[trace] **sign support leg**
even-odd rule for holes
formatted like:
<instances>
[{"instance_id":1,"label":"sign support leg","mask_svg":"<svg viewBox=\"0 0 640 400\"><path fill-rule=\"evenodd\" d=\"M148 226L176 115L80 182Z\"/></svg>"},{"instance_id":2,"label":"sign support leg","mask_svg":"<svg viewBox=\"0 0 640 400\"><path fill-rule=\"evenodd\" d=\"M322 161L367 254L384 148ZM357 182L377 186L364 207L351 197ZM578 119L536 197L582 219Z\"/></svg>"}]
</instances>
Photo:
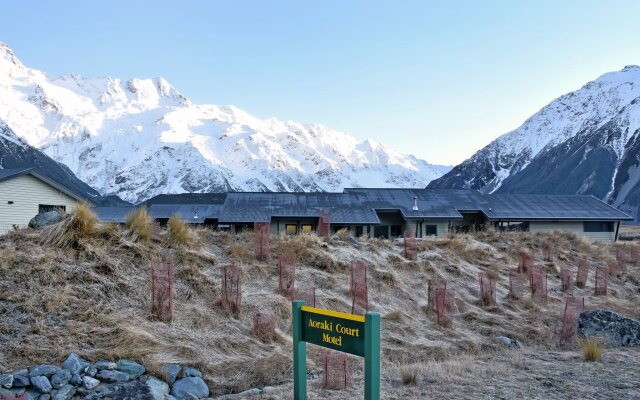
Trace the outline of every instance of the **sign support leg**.
<instances>
[{"instance_id":1,"label":"sign support leg","mask_svg":"<svg viewBox=\"0 0 640 400\"><path fill-rule=\"evenodd\" d=\"M365 400L380 400L380 314L371 312L365 315L364 335L365 343L364 347L365 351Z\"/></svg>"},{"instance_id":2,"label":"sign support leg","mask_svg":"<svg viewBox=\"0 0 640 400\"><path fill-rule=\"evenodd\" d=\"M293 349L293 361L294 383L294 400L306 400L307 396L306 351L306 343L302 339L302 315L301 308L304 304L304 301L294 301L292 304L292 323Z\"/></svg>"}]
</instances>

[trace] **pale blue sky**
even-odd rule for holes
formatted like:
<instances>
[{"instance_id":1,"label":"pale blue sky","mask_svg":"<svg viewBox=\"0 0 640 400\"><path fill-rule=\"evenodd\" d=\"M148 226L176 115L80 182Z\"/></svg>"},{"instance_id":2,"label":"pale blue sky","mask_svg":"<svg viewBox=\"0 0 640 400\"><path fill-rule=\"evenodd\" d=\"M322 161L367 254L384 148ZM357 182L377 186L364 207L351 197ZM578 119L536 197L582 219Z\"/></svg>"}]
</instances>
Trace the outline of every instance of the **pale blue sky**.
<instances>
[{"instance_id":1,"label":"pale blue sky","mask_svg":"<svg viewBox=\"0 0 640 400\"><path fill-rule=\"evenodd\" d=\"M499 135L519 126L525 119L553 99L607 72L640 63L640 1L372 1L236 1L43 1L23 0L0 2L0 41L6 41L26 65L57 75L74 72L87 76L148 77L163 76L194 103L233 104L261 118L274 117L308 123L316 122L351 133L360 139L371 138L434 163L453 164L463 161Z\"/></svg>"}]
</instances>

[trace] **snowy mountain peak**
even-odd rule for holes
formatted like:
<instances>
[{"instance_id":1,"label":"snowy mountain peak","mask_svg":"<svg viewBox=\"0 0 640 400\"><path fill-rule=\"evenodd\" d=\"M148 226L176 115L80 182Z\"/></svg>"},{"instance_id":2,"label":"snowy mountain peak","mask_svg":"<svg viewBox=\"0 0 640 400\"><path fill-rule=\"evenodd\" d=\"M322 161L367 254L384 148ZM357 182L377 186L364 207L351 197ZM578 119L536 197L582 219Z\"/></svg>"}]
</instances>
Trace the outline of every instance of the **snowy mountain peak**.
<instances>
[{"instance_id":1,"label":"snowy mountain peak","mask_svg":"<svg viewBox=\"0 0 640 400\"><path fill-rule=\"evenodd\" d=\"M627 65L629 66L625 66L621 71L622 72L626 72L633 71L640 72L640 66L636 65Z\"/></svg>"},{"instance_id":2,"label":"snowy mountain peak","mask_svg":"<svg viewBox=\"0 0 640 400\"><path fill-rule=\"evenodd\" d=\"M640 66L628 66L620 71L606 73L575 91L564 95L551 102L529 118L517 129L501 136L443 176L428 185L432 188L470 188L488 192L575 194L590 194L618 206L622 204L640 204Z\"/></svg>"},{"instance_id":3,"label":"snowy mountain peak","mask_svg":"<svg viewBox=\"0 0 640 400\"><path fill-rule=\"evenodd\" d=\"M432 165L415 157L401 154L373 141L360 142L352 136L318 124L306 124L275 119L262 120L234 106L200 105L193 104L163 78L121 80L113 77L89 78L74 74L53 78L42 72L22 66L5 44L0 59L0 116L18 136L69 168L103 195L115 194L128 201L138 202L161 193L201 192L235 190L320 191L335 191L347 187L375 186L380 187L420 187L447 171L448 167Z\"/></svg>"},{"instance_id":4,"label":"snowy mountain peak","mask_svg":"<svg viewBox=\"0 0 640 400\"><path fill-rule=\"evenodd\" d=\"M11 75L16 72L25 70L26 68L22 63L16 56L12 49L5 43L0 41L0 76L5 75Z\"/></svg>"}]
</instances>

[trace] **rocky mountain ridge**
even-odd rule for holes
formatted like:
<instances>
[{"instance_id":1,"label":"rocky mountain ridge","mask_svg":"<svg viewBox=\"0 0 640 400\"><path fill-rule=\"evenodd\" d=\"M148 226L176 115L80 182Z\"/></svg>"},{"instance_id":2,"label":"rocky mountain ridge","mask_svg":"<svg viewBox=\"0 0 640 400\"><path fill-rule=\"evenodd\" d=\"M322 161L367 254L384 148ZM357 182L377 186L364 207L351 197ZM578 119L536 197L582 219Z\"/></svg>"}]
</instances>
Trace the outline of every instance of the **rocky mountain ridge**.
<instances>
[{"instance_id":1,"label":"rocky mountain ridge","mask_svg":"<svg viewBox=\"0 0 640 400\"><path fill-rule=\"evenodd\" d=\"M369 140L360 142L350 135L319 125L309 125L275 119L261 120L233 106L195 105L162 78L122 80L110 77L87 78L76 75L52 77L43 72L26 67L6 44L0 44L0 116L19 137L61 163L103 195L114 194L132 202L139 202L159 194L191 192L242 191L338 191L345 187L420 187L447 171L450 167L433 165L413 156L400 154L382 144Z\"/></svg>"}]
</instances>

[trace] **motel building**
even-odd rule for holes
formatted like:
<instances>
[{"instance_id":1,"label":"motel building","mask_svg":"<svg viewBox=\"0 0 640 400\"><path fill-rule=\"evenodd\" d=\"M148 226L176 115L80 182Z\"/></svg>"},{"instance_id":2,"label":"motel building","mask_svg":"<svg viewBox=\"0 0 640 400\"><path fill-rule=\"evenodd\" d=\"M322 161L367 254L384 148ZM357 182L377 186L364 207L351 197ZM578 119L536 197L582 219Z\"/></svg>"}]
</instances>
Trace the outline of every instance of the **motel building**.
<instances>
[{"instance_id":1,"label":"motel building","mask_svg":"<svg viewBox=\"0 0 640 400\"><path fill-rule=\"evenodd\" d=\"M571 232L586 239L607 242L616 242L621 221L633 220L630 216L592 196L580 195L547 195L483 194L474 190L358 188L350 188L338 193L317 192L311 193L269 192L235 192L224 194L211 194L211 202L203 202L203 194L194 194L194 203L189 203L189 194L179 194L180 203L172 203L172 195L163 195L168 204L153 204L148 207L149 214L160 223L165 223L171 215L177 215L187 223L235 232L252 229L254 223L269 223L273 235L291 235L309 233L317 230L321 215L327 215L332 233L346 228L353 237L400 238L405 231L411 231L419 238L441 238L450 232L466 232L490 229L500 231L551 232L558 231ZM133 209L128 207L99 207L94 209L101 221L123 223Z\"/></svg>"}]
</instances>

